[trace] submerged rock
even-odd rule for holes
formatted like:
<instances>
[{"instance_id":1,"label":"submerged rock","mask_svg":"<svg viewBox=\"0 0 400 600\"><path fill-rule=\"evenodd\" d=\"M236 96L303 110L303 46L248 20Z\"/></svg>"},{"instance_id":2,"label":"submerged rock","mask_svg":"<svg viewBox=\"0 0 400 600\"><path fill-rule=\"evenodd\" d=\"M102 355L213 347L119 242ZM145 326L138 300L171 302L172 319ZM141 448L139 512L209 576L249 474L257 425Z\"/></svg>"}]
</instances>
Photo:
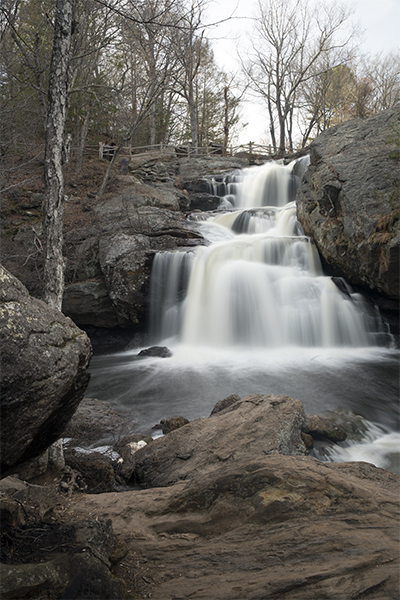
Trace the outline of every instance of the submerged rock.
<instances>
[{"instance_id":1,"label":"submerged rock","mask_svg":"<svg viewBox=\"0 0 400 600\"><path fill-rule=\"evenodd\" d=\"M154 346L149 348L142 350L138 353L138 356L143 357L154 357L167 358L172 356L172 353L167 347L163 346L164 347L158 346Z\"/></svg>"}]
</instances>

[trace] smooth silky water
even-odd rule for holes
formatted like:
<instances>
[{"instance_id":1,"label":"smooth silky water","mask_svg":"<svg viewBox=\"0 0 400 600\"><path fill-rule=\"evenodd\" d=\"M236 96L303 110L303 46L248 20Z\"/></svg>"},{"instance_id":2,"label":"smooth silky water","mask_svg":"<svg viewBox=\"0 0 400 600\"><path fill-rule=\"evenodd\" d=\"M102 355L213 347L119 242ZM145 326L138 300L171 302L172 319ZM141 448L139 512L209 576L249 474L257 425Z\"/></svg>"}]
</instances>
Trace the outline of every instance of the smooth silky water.
<instances>
[{"instance_id":1,"label":"smooth silky water","mask_svg":"<svg viewBox=\"0 0 400 600\"><path fill-rule=\"evenodd\" d=\"M233 393L242 397L251 393L285 394L302 401L307 414L328 414L331 410L363 432L356 439L325 449L324 460L364 460L397 472L400 441L399 426L399 353L380 315L343 281L340 291L330 277L324 276L317 251L311 239L306 237L296 219L295 193L307 164L306 158L286 166L272 162L235 173L221 182L211 182L214 192L221 195L221 209L210 215L196 213L190 217L209 244L193 250L161 253L155 257L151 283L151 311L150 334L152 345L166 345L174 352L171 358L137 358L138 349L112 355L94 357L91 364L92 376L87 395L108 401L135 424L135 431L148 434L161 418L179 414L191 419L208 416L217 401Z\"/></svg>"}]
</instances>

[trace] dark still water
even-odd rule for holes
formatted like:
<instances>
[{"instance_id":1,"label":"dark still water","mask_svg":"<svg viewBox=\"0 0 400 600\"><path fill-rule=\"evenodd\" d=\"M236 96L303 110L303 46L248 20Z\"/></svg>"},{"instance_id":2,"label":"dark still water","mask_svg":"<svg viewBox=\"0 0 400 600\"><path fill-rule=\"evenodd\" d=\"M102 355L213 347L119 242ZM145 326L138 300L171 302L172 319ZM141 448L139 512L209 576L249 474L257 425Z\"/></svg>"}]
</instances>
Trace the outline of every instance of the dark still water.
<instances>
[{"instance_id":1,"label":"dark still water","mask_svg":"<svg viewBox=\"0 0 400 600\"><path fill-rule=\"evenodd\" d=\"M181 415L189 419L208 416L217 401L233 393L242 397L251 393L285 394L302 401L307 414L323 414L337 410L362 416L367 421L367 433L362 446L351 444L353 455L338 456L338 460L365 460L386 468L395 460L400 447L399 418L399 352L376 348L349 350L302 349L296 348L268 352L254 351L225 351L179 345L172 348L174 355L170 358L136 358L137 351L94 357L90 369L92 376L87 395L107 401L131 422L133 431L151 435L153 426L166 416Z\"/></svg>"}]
</instances>

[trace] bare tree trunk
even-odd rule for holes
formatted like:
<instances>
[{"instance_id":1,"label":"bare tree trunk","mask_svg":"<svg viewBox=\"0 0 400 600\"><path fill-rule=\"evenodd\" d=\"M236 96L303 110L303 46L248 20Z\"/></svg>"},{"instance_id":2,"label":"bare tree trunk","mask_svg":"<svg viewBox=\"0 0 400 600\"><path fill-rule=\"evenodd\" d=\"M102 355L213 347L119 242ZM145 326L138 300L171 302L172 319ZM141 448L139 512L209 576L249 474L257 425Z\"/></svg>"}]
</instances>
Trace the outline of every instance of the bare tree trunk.
<instances>
[{"instance_id":1,"label":"bare tree trunk","mask_svg":"<svg viewBox=\"0 0 400 600\"><path fill-rule=\"evenodd\" d=\"M223 150L223 154L226 155L229 137L229 116L228 93L228 88L226 85L224 88L224 129Z\"/></svg>"},{"instance_id":2,"label":"bare tree trunk","mask_svg":"<svg viewBox=\"0 0 400 600\"><path fill-rule=\"evenodd\" d=\"M136 131L141 124L148 116L152 106L154 99L151 99L146 107L141 108L135 122L131 126L130 130L124 138L122 138L114 149L113 155L111 161L110 161L98 193L97 192L96 198L99 199L103 196L109 179L110 174L126 142L132 139Z\"/></svg>"},{"instance_id":3,"label":"bare tree trunk","mask_svg":"<svg viewBox=\"0 0 400 600\"><path fill-rule=\"evenodd\" d=\"M293 108L292 106L287 115L287 126L288 146L288 150L293 153Z\"/></svg>"},{"instance_id":4,"label":"bare tree trunk","mask_svg":"<svg viewBox=\"0 0 400 600\"><path fill-rule=\"evenodd\" d=\"M271 100L271 84L272 83L268 82L268 93L267 95L268 109L270 120L270 129L271 141L273 148L275 154L277 151L276 135L275 130L274 119L273 108Z\"/></svg>"},{"instance_id":5,"label":"bare tree trunk","mask_svg":"<svg viewBox=\"0 0 400 600\"><path fill-rule=\"evenodd\" d=\"M195 155L199 154L198 153L198 130L197 123L196 104L194 90L192 81L190 81L188 87L188 102L190 123L191 133L191 141L192 149Z\"/></svg>"},{"instance_id":6,"label":"bare tree trunk","mask_svg":"<svg viewBox=\"0 0 400 600\"><path fill-rule=\"evenodd\" d=\"M67 111L67 86L69 55L71 47L73 0L57 0L54 30L54 38L49 77L48 107L47 112L44 173L45 177L44 226L44 299L52 307L61 310L64 287L64 261L62 253L63 239L63 216L64 182L62 166L62 157L65 123Z\"/></svg>"},{"instance_id":7,"label":"bare tree trunk","mask_svg":"<svg viewBox=\"0 0 400 600\"><path fill-rule=\"evenodd\" d=\"M110 162L108 166L101 185L95 199L100 199L103 195L105 191L109 178L111 172L114 166L126 140L124 137L118 144L115 148ZM132 130L132 135L136 131Z\"/></svg>"},{"instance_id":8,"label":"bare tree trunk","mask_svg":"<svg viewBox=\"0 0 400 600\"><path fill-rule=\"evenodd\" d=\"M150 112L149 121L149 142L150 146L154 146L156 143L156 108L154 104Z\"/></svg>"},{"instance_id":9,"label":"bare tree trunk","mask_svg":"<svg viewBox=\"0 0 400 600\"><path fill-rule=\"evenodd\" d=\"M277 102L278 121L279 125L279 145L278 152L279 156L283 156L285 153L286 123L285 116L283 112L282 108L279 102Z\"/></svg>"},{"instance_id":10,"label":"bare tree trunk","mask_svg":"<svg viewBox=\"0 0 400 600\"><path fill-rule=\"evenodd\" d=\"M76 168L75 170L76 174L80 174L82 170L83 156L87 138L90 120L91 114L91 107L89 104L85 117L84 122L80 131L79 140L79 145L77 151L77 155Z\"/></svg>"},{"instance_id":11,"label":"bare tree trunk","mask_svg":"<svg viewBox=\"0 0 400 600\"><path fill-rule=\"evenodd\" d=\"M153 147L156 143L157 132L156 113L156 106L155 101L151 106L149 114L149 144ZM152 54L152 62L150 72L151 87L153 88L151 92L151 96L155 97L156 81L156 71L154 62L153 53Z\"/></svg>"}]
</instances>

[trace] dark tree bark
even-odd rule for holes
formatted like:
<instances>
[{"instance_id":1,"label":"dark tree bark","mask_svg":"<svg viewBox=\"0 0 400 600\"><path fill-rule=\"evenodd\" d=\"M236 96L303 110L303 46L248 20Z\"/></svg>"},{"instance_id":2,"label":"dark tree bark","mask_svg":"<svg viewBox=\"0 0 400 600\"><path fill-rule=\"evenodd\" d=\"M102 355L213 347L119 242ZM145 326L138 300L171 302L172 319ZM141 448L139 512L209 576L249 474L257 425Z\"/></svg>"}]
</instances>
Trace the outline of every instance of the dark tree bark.
<instances>
[{"instance_id":1,"label":"dark tree bark","mask_svg":"<svg viewBox=\"0 0 400 600\"><path fill-rule=\"evenodd\" d=\"M63 219L64 179L62 167L62 158L68 95L67 91L68 69L71 45L74 0L57 0L55 17L53 45L49 77L48 103L46 125L45 160L44 173L45 177L44 230L44 299L52 307L61 310L64 285L64 261L62 253L63 239Z\"/></svg>"}]
</instances>

